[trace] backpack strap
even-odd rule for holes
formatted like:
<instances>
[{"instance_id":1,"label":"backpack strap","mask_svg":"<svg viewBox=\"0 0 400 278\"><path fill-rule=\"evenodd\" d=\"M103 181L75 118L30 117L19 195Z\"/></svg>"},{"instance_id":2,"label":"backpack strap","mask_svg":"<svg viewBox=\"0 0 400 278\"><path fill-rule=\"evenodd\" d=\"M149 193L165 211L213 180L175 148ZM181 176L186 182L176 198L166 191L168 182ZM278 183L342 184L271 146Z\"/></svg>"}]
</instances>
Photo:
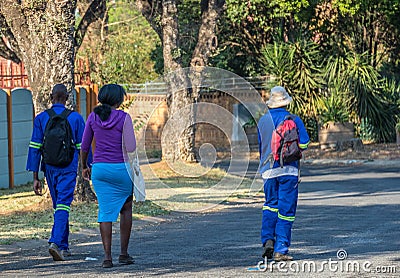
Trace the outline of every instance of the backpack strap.
<instances>
[{"instance_id":1,"label":"backpack strap","mask_svg":"<svg viewBox=\"0 0 400 278\"><path fill-rule=\"evenodd\" d=\"M54 110L55 109L49 108L51 109L47 109L46 111L50 118L51 118L56 115L56 114Z\"/></svg>"},{"instance_id":2,"label":"backpack strap","mask_svg":"<svg viewBox=\"0 0 400 278\"><path fill-rule=\"evenodd\" d=\"M274 163L274 158L272 152L271 152L264 161L263 160L262 166L267 165L265 164L270 163L270 168L272 168Z\"/></svg>"},{"instance_id":3,"label":"backpack strap","mask_svg":"<svg viewBox=\"0 0 400 278\"><path fill-rule=\"evenodd\" d=\"M300 172L301 160L296 161L298 162L298 185L301 181L300 176ZM295 115L294 115L290 113L291 114L286 115L285 118L285 119L289 119L294 121L295 119ZM297 132L299 133L298 128L297 128ZM281 166L282 168L282 163ZM297 125L295 126L297 127Z\"/></svg>"},{"instance_id":4,"label":"backpack strap","mask_svg":"<svg viewBox=\"0 0 400 278\"><path fill-rule=\"evenodd\" d=\"M285 116L284 120L285 120L289 119L294 121L294 115L293 114L289 114Z\"/></svg>"},{"instance_id":5,"label":"backpack strap","mask_svg":"<svg viewBox=\"0 0 400 278\"><path fill-rule=\"evenodd\" d=\"M62 117L65 119L67 119L67 118L72 111L66 108L65 108L60 115Z\"/></svg>"},{"instance_id":6,"label":"backpack strap","mask_svg":"<svg viewBox=\"0 0 400 278\"><path fill-rule=\"evenodd\" d=\"M72 111L66 108L62 111L61 115L60 113L59 115L65 119L67 118ZM45 110L50 117L51 118L56 115L57 115L53 108L51 108L46 110Z\"/></svg>"}]
</instances>

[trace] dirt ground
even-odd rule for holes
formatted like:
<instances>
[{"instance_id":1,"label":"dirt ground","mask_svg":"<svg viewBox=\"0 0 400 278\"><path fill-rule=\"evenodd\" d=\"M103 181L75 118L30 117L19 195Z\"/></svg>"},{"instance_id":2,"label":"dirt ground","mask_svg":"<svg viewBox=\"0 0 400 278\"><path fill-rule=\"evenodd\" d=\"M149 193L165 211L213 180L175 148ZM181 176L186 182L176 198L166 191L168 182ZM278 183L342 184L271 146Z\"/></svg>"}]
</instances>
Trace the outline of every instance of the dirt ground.
<instances>
[{"instance_id":1,"label":"dirt ground","mask_svg":"<svg viewBox=\"0 0 400 278\"><path fill-rule=\"evenodd\" d=\"M389 160L400 159L400 145L395 143L389 144L370 144L364 143L362 149L355 151L357 150L350 149L342 151L338 151L329 149L322 150L318 144L312 144L306 152L304 157L307 159L344 159L367 160L378 160L376 159Z\"/></svg>"}]
</instances>

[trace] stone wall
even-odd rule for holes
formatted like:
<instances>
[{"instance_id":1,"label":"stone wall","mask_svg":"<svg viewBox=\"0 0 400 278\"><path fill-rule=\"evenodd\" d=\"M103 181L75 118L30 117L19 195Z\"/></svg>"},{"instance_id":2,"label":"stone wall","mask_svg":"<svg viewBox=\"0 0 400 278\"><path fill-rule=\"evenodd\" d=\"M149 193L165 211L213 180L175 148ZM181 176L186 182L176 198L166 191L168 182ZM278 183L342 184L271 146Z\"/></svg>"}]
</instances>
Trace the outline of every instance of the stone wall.
<instances>
[{"instance_id":1,"label":"stone wall","mask_svg":"<svg viewBox=\"0 0 400 278\"><path fill-rule=\"evenodd\" d=\"M143 143L147 152L157 152L161 151L161 136L163 128L168 119L168 109L166 99L166 95L162 94L147 95L141 94L128 94L132 102L130 106L129 112L133 120L135 127L135 132L137 139L139 145ZM229 151L231 145L232 129L227 132L214 125L206 123L198 123L196 131L196 148L199 148L202 144L209 143L213 145L217 151ZM254 98L251 94L246 92L235 94L235 97L240 98L240 102L235 98L228 94L223 92L206 92L201 94L200 99L200 103L207 103L214 104L220 108L225 110L234 115L234 106L244 101L252 102ZM206 111L200 109L207 109L207 107L200 106L198 113L206 113L209 118L217 118L221 116L217 110L213 109ZM256 129L247 129L251 132L248 135L252 145L251 148L257 148L256 133ZM266 98L263 92L262 97Z\"/></svg>"}]
</instances>

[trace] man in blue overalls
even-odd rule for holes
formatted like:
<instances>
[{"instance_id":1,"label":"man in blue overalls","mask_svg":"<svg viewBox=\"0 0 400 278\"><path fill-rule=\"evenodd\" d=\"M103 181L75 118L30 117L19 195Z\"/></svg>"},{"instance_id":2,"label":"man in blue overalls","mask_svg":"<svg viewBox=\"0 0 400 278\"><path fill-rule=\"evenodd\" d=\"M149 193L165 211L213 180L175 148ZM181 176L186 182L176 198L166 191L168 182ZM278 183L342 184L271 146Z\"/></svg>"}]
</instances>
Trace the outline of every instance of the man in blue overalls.
<instances>
[{"instance_id":1,"label":"man in blue overalls","mask_svg":"<svg viewBox=\"0 0 400 278\"><path fill-rule=\"evenodd\" d=\"M294 259L288 255L288 250L291 240L291 230L295 217L298 195L299 169L299 161L284 164L282 168L279 161L270 161L272 132L290 113L286 110L286 106L292 102L292 99L283 87L277 86L271 89L271 94L267 104L269 112L262 116L258 123L258 130L260 157L260 165L259 170L263 178L264 182L265 203L263 209L261 236L261 240L263 245L263 252L262 256L277 261L288 261ZM301 119L297 115L292 115L298 129L299 141L299 145L301 149L307 149L309 142L309 136Z\"/></svg>"},{"instance_id":2,"label":"man in blue overalls","mask_svg":"<svg viewBox=\"0 0 400 278\"><path fill-rule=\"evenodd\" d=\"M75 151L73 159L71 163L64 167L60 167L46 164L41 160L42 148L44 140L44 133L46 125L50 118L48 113L45 111L35 116L33 131L30 143L26 169L33 172L33 188L36 195L42 195L42 186L38 177L39 166L41 163L41 169L44 173L52 199L54 211L54 221L51 234L49 241L49 252L52 256L54 261L61 261L65 260L65 256L71 255L68 242L69 232L69 218L70 206L72 202L76 183L80 147L85 124L83 118L79 113L75 112L70 113L67 118L72 130L72 135L75 146ZM57 114L61 114L65 109L65 105L68 98L68 94L66 86L62 84L57 84L52 88L51 99L53 104L51 109Z\"/></svg>"}]
</instances>

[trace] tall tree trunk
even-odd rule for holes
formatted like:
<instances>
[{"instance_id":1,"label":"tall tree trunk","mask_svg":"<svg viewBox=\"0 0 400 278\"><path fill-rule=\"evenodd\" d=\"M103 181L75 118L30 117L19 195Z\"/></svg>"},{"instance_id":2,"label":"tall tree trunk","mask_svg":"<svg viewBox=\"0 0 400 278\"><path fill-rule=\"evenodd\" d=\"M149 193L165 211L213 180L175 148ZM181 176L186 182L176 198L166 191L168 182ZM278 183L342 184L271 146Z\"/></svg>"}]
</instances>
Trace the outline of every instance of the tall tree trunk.
<instances>
[{"instance_id":1,"label":"tall tree trunk","mask_svg":"<svg viewBox=\"0 0 400 278\"><path fill-rule=\"evenodd\" d=\"M169 119L167 124L163 131L162 138L162 145L163 159L175 161L182 160L189 162L196 162L195 138L196 123L196 103L198 99L202 68L207 65L208 59L215 48L217 44L217 38L215 34L217 20L224 7L225 1L221 0L202 0L200 4L202 15L197 42L190 64L192 68L198 68L190 72L182 67L181 52L179 45L178 9L176 0L154 1L138 0L137 3L139 9L159 36L162 41L163 47L164 69L164 76L169 89L167 100L169 115ZM157 18L161 17L161 24L157 25Z\"/></svg>"},{"instance_id":2,"label":"tall tree trunk","mask_svg":"<svg viewBox=\"0 0 400 278\"><path fill-rule=\"evenodd\" d=\"M93 64L97 66L101 64L100 62L102 58L101 56L105 40L103 34L108 18L107 8L105 7L105 3L95 3L90 0L80 0L77 4L77 10L79 14L85 14L85 11L96 9L102 11L97 15L95 20L89 24L88 22L82 24L87 31L82 34L78 34L77 39L81 41L80 48L81 49L89 45L91 49L97 49L92 58L96 61ZM89 181L85 180L82 175L81 163L79 161L79 169L77 179L77 183L74 196L75 200L80 201L94 201L98 199L95 194L92 190ZM90 72L98 73L98 68L92 68ZM78 48L75 48L75 53L78 53ZM95 44L98 47L94 47Z\"/></svg>"},{"instance_id":3,"label":"tall tree trunk","mask_svg":"<svg viewBox=\"0 0 400 278\"><path fill-rule=\"evenodd\" d=\"M64 83L70 91L74 85L74 43L73 39L74 33L74 29L70 27L75 25L75 12L76 1L25 1L19 5L10 0L3 0L0 6L1 13L3 14L15 38L20 58L24 63L26 68L33 96L33 101L36 114L46 109L50 102L49 94L52 86L56 83Z\"/></svg>"},{"instance_id":4,"label":"tall tree trunk","mask_svg":"<svg viewBox=\"0 0 400 278\"><path fill-rule=\"evenodd\" d=\"M50 103L50 92L55 83L64 83L70 92L74 87L74 68L75 52L79 47L81 43L89 25L103 15L105 10L105 0L92 0L87 10L82 17L79 26L75 29L75 13L77 0L30 0L26 1L0 0L0 51L0 55L17 63L24 62L31 88L36 115L46 109ZM95 196L87 191L91 191L90 186L81 179L78 183L78 188L83 187L77 192L86 192L81 196L77 199L85 199L89 196ZM75 105L72 93L67 104L74 109Z\"/></svg>"},{"instance_id":5,"label":"tall tree trunk","mask_svg":"<svg viewBox=\"0 0 400 278\"><path fill-rule=\"evenodd\" d=\"M165 80L168 85L168 93L167 98L169 116L168 125L164 128L162 136L162 143L163 159L175 161L181 159L185 161L196 161L195 150L194 146L195 138L194 125L191 108L192 101L190 84L183 71L179 46L179 36L177 14L177 4L175 0L169 0L162 3L162 34ZM181 127L184 127L183 131Z\"/></svg>"}]
</instances>

